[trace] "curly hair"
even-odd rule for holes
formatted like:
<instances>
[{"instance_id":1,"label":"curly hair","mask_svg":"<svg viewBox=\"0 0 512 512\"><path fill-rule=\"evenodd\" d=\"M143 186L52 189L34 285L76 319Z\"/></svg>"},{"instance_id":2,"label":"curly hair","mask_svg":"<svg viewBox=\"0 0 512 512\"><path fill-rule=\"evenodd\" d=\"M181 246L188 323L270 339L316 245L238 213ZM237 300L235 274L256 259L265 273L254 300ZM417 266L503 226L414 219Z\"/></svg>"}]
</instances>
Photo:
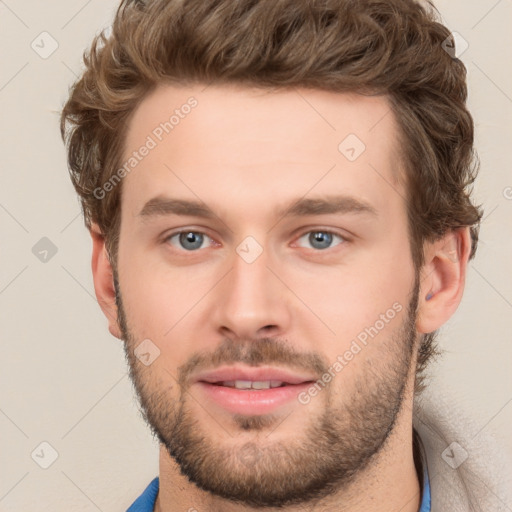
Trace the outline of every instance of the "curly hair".
<instances>
[{"instance_id":1,"label":"curly hair","mask_svg":"<svg viewBox=\"0 0 512 512\"><path fill-rule=\"evenodd\" d=\"M88 52L84 53L85 71L71 88L70 96L61 113L61 135L66 144L70 175L81 202L86 226L97 223L104 237L111 262L115 269L120 224L121 184L101 199L93 192L108 181L120 165L128 122L136 107L153 88L163 83L184 85L194 83L236 84L270 89L299 87L387 96L398 125L401 162L405 173L410 244L415 269L423 265L423 244L459 227L470 227L473 257L477 246L481 209L472 203L470 196L478 165L473 147L474 131L473 120L466 107L467 91L465 65L444 50L447 41L454 44L450 31L440 23L433 4L407 0L123 0L118 8L110 36L103 32L95 37ZM436 350L433 333L424 336L419 351L418 376ZM417 390L422 386L417 377Z\"/></svg>"}]
</instances>

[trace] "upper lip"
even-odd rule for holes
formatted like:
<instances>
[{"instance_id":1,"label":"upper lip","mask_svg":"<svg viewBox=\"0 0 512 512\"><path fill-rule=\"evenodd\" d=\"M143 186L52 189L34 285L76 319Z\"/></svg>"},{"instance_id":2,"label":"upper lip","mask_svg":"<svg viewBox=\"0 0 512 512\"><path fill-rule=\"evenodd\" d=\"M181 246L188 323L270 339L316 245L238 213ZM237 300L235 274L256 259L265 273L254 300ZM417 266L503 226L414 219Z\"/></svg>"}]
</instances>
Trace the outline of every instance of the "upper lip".
<instances>
[{"instance_id":1,"label":"upper lip","mask_svg":"<svg viewBox=\"0 0 512 512\"><path fill-rule=\"evenodd\" d=\"M288 370L278 368L264 367L253 367L231 366L218 368L210 371L206 371L199 374L194 378L194 382L202 382L215 383L227 381L235 381L239 380L248 381L279 381L289 384L299 384L316 380L316 378L310 375L293 373Z\"/></svg>"}]
</instances>

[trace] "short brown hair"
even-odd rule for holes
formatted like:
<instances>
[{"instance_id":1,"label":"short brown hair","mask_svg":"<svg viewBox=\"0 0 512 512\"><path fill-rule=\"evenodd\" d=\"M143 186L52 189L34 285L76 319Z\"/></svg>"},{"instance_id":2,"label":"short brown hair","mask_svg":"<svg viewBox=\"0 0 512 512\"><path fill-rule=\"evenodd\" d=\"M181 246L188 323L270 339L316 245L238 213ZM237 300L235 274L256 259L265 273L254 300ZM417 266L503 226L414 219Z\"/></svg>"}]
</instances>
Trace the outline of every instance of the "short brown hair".
<instances>
[{"instance_id":1,"label":"short brown hair","mask_svg":"<svg viewBox=\"0 0 512 512\"><path fill-rule=\"evenodd\" d=\"M95 38L88 53L84 54L85 71L72 88L61 115L61 134L68 147L68 162L73 183L80 197L87 227L93 221L99 224L115 269L120 221L121 184L99 200L93 191L106 183L120 166L128 121L135 108L157 84L226 83L269 88L305 87L331 91L387 95L399 127L400 151L407 184L407 203L412 254L416 270L423 264L423 242L434 240L450 230L465 226L471 226L472 258L476 249L481 210L470 201L470 190L477 168L473 147L474 128L472 118L466 107L466 68L460 60L452 57L443 49L443 42L452 38L449 30L438 21L433 5L404 0L123 0L117 12L110 37L102 33ZM417 368L422 369L434 351L432 334L423 337Z\"/></svg>"}]
</instances>

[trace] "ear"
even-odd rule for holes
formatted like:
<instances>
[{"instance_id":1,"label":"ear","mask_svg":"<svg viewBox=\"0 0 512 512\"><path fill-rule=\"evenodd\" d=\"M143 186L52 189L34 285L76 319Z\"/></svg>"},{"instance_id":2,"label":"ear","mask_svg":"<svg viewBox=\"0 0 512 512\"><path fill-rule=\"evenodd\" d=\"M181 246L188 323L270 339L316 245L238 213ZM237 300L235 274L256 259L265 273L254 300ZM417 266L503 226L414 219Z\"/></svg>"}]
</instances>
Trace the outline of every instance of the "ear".
<instances>
[{"instance_id":1,"label":"ear","mask_svg":"<svg viewBox=\"0 0 512 512\"><path fill-rule=\"evenodd\" d=\"M112 268L105 245L105 239L96 223L91 224L90 232L93 244L92 259L92 269L95 292L98 302L109 323L109 330L111 334L117 338L122 339L122 334L118 324L118 312L115 300L115 292Z\"/></svg>"},{"instance_id":2,"label":"ear","mask_svg":"<svg viewBox=\"0 0 512 512\"><path fill-rule=\"evenodd\" d=\"M455 312L461 300L463 294L468 261L471 249L471 239L469 227L463 227L449 232L441 238L433 242L426 243L424 250L425 257L424 264L421 270L421 279L417 321L416 327L419 333L430 333L442 326Z\"/></svg>"}]
</instances>

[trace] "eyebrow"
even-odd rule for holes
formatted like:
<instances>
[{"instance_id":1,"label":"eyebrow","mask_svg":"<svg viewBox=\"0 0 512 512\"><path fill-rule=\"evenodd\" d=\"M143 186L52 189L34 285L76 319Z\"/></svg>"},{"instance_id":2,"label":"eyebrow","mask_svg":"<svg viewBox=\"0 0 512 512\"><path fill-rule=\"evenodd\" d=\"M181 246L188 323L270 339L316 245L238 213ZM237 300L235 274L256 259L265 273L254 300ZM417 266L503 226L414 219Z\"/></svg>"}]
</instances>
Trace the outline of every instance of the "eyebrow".
<instances>
[{"instance_id":1,"label":"eyebrow","mask_svg":"<svg viewBox=\"0 0 512 512\"><path fill-rule=\"evenodd\" d=\"M210 218L216 217L214 213L205 205L198 201L184 200L158 196L147 201L138 215L141 217L146 218L157 216L173 215L192 216Z\"/></svg>"},{"instance_id":2,"label":"eyebrow","mask_svg":"<svg viewBox=\"0 0 512 512\"><path fill-rule=\"evenodd\" d=\"M329 196L325 198L302 198L292 203L289 207L278 210L277 215L279 218L315 215L334 214L338 213L345 214L351 213L362 214L368 214L372 216L378 216L377 212L373 206L359 199L349 196L340 195L342 196ZM147 201L138 215L143 218L170 215L192 216L205 218L209 219L218 217L210 208L200 201L178 199L160 196L158 196Z\"/></svg>"},{"instance_id":3,"label":"eyebrow","mask_svg":"<svg viewBox=\"0 0 512 512\"><path fill-rule=\"evenodd\" d=\"M330 196L324 199L309 199L303 198L295 202L291 206L280 213L283 217L296 216L319 215L323 214L348 213L369 214L373 216L377 216L377 212L375 208L369 204L359 199L349 196Z\"/></svg>"}]
</instances>

